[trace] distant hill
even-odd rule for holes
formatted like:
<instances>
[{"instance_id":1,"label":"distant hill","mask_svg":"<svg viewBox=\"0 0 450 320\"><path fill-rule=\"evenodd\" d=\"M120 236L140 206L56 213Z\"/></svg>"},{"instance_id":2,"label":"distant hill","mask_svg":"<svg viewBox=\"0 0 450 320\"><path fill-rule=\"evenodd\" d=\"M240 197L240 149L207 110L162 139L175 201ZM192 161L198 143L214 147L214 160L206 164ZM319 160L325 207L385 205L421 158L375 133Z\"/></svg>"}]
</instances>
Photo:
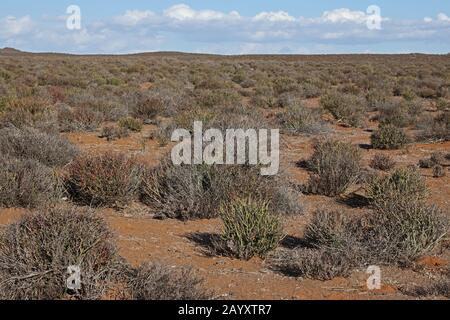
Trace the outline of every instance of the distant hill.
<instances>
[{"instance_id":1,"label":"distant hill","mask_svg":"<svg viewBox=\"0 0 450 320\"><path fill-rule=\"evenodd\" d=\"M25 52L12 48L8 47L4 47L6 48L0 49L0 54L3 55L15 55L24 54Z\"/></svg>"}]
</instances>

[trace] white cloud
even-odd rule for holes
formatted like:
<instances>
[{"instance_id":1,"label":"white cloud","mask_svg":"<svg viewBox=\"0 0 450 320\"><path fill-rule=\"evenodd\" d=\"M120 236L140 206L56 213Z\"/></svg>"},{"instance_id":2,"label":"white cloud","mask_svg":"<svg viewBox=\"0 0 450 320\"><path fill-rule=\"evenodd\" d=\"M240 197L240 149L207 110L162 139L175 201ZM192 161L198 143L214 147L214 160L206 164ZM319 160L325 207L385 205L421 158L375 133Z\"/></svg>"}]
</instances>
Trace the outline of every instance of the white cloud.
<instances>
[{"instance_id":1,"label":"white cloud","mask_svg":"<svg viewBox=\"0 0 450 320\"><path fill-rule=\"evenodd\" d=\"M126 26L135 26L142 22L153 18L157 16L151 11L127 10L124 15L119 16L115 18L115 21L120 24Z\"/></svg>"},{"instance_id":2,"label":"white cloud","mask_svg":"<svg viewBox=\"0 0 450 320\"><path fill-rule=\"evenodd\" d=\"M339 8L341 9L337 9L330 11L325 11L322 15L321 19L325 22L336 23L350 22L359 23L363 23L367 21L368 15L361 11L351 11L350 9L344 8Z\"/></svg>"},{"instance_id":3,"label":"white cloud","mask_svg":"<svg viewBox=\"0 0 450 320\"><path fill-rule=\"evenodd\" d=\"M33 23L30 16L26 16L19 18L12 16L8 16L0 20L0 37L4 38L8 38L20 35L24 33L29 32L32 28Z\"/></svg>"},{"instance_id":4,"label":"white cloud","mask_svg":"<svg viewBox=\"0 0 450 320\"><path fill-rule=\"evenodd\" d=\"M260 21L279 22L294 22L296 19L288 13L284 11L279 11L275 12L262 12L253 17L253 21Z\"/></svg>"},{"instance_id":5,"label":"white cloud","mask_svg":"<svg viewBox=\"0 0 450 320\"><path fill-rule=\"evenodd\" d=\"M223 13L218 11L210 10L195 10L185 4L179 4L171 7L164 11L164 16L168 17L168 18L180 21L204 21L219 20L227 18L235 18L233 19L240 18L239 12L233 11L228 14Z\"/></svg>"},{"instance_id":6,"label":"white cloud","mask_svg":"<svg viewBox=\"0 0 450 320\"><path fill-rule=\"evenodd\" d=\"M439 13L437 16L438 21L449 22L450 22L450 16L449 18L446 14L442 13Z\"/></svg>"}]
</instances>

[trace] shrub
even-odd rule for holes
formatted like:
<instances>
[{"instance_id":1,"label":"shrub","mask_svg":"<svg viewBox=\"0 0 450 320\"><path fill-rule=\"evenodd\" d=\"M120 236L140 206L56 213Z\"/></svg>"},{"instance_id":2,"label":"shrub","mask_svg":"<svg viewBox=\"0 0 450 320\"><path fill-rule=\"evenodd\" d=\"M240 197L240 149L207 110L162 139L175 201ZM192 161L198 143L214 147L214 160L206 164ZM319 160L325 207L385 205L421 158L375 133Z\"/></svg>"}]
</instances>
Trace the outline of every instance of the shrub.
<instances>
[{"instance_id":1,"label":"shrub","mask_svg":"<svg viewBox=\"0 0 450 320\"><path fill-rule=\"evenodd\" d=\"M62 194L59 181L54 171L46 166L35 160L29 159L19 159L1 155L0 158L0 206L9 207L35 207L57 198Z\"/></svg>"},{"instance_id":2,"label":"shrub","mask_svg":"<svg viewBox=\"0 0 450 320\"><path fill-rule=\"evenodd\" d=\"M112 124L114 125L106 125L101 128L99 136L101 138L105 138L108 140L106 141L111 141L127 137L129 136L129 133L127 128L119 126Z\"/></svg>"},{"instance_id":3,"label":"shrub","mask_svg":"<svg viewBox=\"0 0 450 320\"><path fill-rule=\"evenodd\" d=\"M130 117L125 117L127 118L121 118L118 123L119 127L121 127L127 129L131 131L139 132L143 129L142 128L143 125L141 120Z\"/></svg>"},{"instance_id":4,"label":"shrub","mask_svg":"<svg viewBox=\"0 0 450 320\"><path fill-rule=\"evenodd\" d=\"M395 160L391 157L391 156L380 153L376 153L378 154L375 154L370 163L370 167L374 169L376 169L384 171L388 171L394 168L396 164Z\"/></svg>"},{"instance_id":5,"label":"shrub","mask_svg":"<svg viewBox=\"0 0 450 320\"><path fill-rule=\"evenodd\" d=\"M105 222L89 210L60 207L55 207L45 211L39 211L22 217L19 221L9 225L1 235L0 246L0 298L5 299L61 299L71 295L84 299L96 299L101 297L106 291L119 266L116 250L111 241L112 236ZM72 293L66 286L66 281L68 277L67 268L74 265L79 266L81 271L81 290Z\"/></svg>"},{"instance_id":6,"label":"shrub","mask_svg":"<svg viewBox=\"0 0 450 320\"><path fill-rule=\"evenodd\" d=\"M349 275L354 266L352 262L348 259L346 255L339 251L328 250L324 249L319 250L315 249L302 248L298 248L293 250L285 250L277 252L271 260L271 267L277 271L289 276L310 278L323 281L330 280L336 277L341 276L345 277Z\"/></svg>"},{"instance_id":7,"label":"shrub","mask_svg":"<svg viewBox=\"0 0 450 320\"><path fill-rule=\"evenodd\" d=\"M429 119L425 119L425 123L421 123L422 131L417 135L417 140L422 141L450 141L450 111L446 111L441 113L437 116L433 118Z\"/></svg>"},{"instance_id":8,"label":"shrub","mask_svg":"<svg viewBox=\"0 0 450 320\"><path fill-rule=\"evenodd\" d=\"M415 202L423 200L425 198L427 191L425 183L418 170L413 167L407 167L405 168L399 168L395 170L387 176L374 176L369 183L367 187L367 196L375 207L381 209L388 208L393 204L397 204L401 202Z\"/></svg>"},{"instance_id":9,"label":"shrub","mask_svg":"<svg viewBox=\"0 0 450 320\"><path fill-rule=\"evenodd\" d=\"M191 270L186 268L176 269L172 269L168 266L147 263L132 271L132 274L128 283L131 298L137 300L205 300L211 298L211 293L203 288L203 280L191 272Z\"/></svg>"},{"instance_id":10,"label":"shrub","mask_svg":"<svg viewBox=\"0 0 450 320\"><path fill-rule=\"evenodd\" d=\"M430 158L422 159L419 162L419 166L422 168L431 168L435 166L436 165L442 165L446 162L445 155L443 152L433 152Z\"/></svg>"},{"instance_id":11,"label":"shrub","mask_svg":"<svg viewBox=\"0 0 450 320\"><path fill-rule=\"evenodd\" d=\"M423 201L402 199L402 201L396 202L375 211L369 218L369 223L372 227L366 240L368 249L373 255L374 263L382 263L406 265L423 255L428 254L441 242L447 234L448 230L448 220L441 210L434 206L427 205Z\"/></svg>"},{"instance_id":12,"label":"shrub","mask_svg":"<svg viewBox=\"0 0 450 320\"><path fill-rule=\"evenodd\" d=\"M330 130L325 121L322 120L320 113L302 106L297 106L295 107L291 107L285 112L278 114L278 121L288 133L295 134L307 134L314 135L329 132Z\"/></svg>"},{"instance_id":13,"label":"shrub","mask_svg":"<svg viewBox=\"0 0 450 320\"><path fill-rule=\"evenodd\" d=\"M361 169L360 165L361 155L357 147L347 143L337 141L337 140L328 139L317 142L314 147L314 152L311 159L308 162L308 166L313 172L306 187L306 191L312 193L330 196L336 196L345 192L349 186L357 181Z\"/></svg>"},{"instance_id":14,"label":"shrub","mask_svg":"<svg viewBox=\"0 0 450 320\"><path fill-rule=\"evenodd\" d=\"M154 94L150 95L138 94L136 98L136 102L132 106L131 110L131 114L136 118L143 120L145 122L155 119L158 114L164 109L165 105L164 99L160 95Z\"/></svg>"},{"instance_id":15,"label":"shrub","mask_svg":"<svg viewBox=\"0 0 450 320\"><path fill-rule=\"evenodd\" d=\"M29 96L26 97L9 99L4 110L0 115L0 127L8 126L23 127L35 127L48 129L53 123L51 123L52 117L52 112L49 106L50 102L41 98Z\"/></svg>"},{"instance_id":16,"label":"shrub","mask_svg":"<svg viewBox=\"0 0 450 320\"><path fill-rule=\"evenodd\" d=\"M279 242L283 237L281 224L277 216L273 215L270 211L268 202L260 200L256 201L249 198L244 199L237 199L223 205L220 209L220 216L224 225L223 236L222 234L223 241L231 255L235 256L241 259L249 259L255 256L264 257L277 246Z\"/></svg>"},{"instance_id":17,"label":"shrub","mask_svg":"<svg viewBox=\"0 0 450 320\"><path fill-rule=\"evenodd\" d=\"M450 281L447 276L447 278L446 279L442 279L439 281L434 281L434 283L430 285L423 286L419 286L415 288L411 291L406 291L405 293L409 295L420 297L427 296L442 296L448 298L450 298Z\"/></svg>"},{"instance_id":18,"label":"shrub","mask_svg":"<svg viewBox=\"0 0 450 320\"><path fill-rule=\"evenodd\" d=\"M65 181L67 189L71 197L76 201L85 205L120 207L129 203L136 195L139 189L141 174L141 166L133 159L121 154L105 153L106 154L94 155L84 154L75 159L73 163L68 167Z\"/></svg>"},{"instance_id":19,"label":"shrub","mask_svg":"<svg viewBox=\"0 0 450 320\"><path fill-rule=\"evenodd\" d=\"M378 149L398 149L403 147L410 142L410 140L404 131L400 128L387 124L389 125L380 125L379 129L371 135L371 143L373 148Z\"/></svg>"},{"instance_id":20,"label":"shrub","mask_svg":"<svg viewBox=\"0 0 450 320\"><path fill-rule=\"evenodd\" d=\"M433 177L437 178L446 176L445 175L445 170L442 165L440 165L438 164L433 167Z\"/></svg>"},{"instance_id":21,"label":"shrub","mask_svg":"<svg viewBox=\"0 0 450 320\"><path fill-rule=\"evenodd\" d=\"M348 224L349 226L349 219L341 213L337 211L330 211L320 210L315 213L313 218L306 228L304 234L305 240L312 246L318 248L341 248L345 240Z\"/></svg>"},{"instance_id":22,"label":"shrub","mask_svg":"<svg viewBox=\"0 0 450 320\"><path fill-rule=\"evenodd\" d=\"M270 201L271 211L278 213L299 213L301 209L298 204L296 194L282 177L259 176L259 168L239 165L233 166L211 165L174 165L168 158L162 162L157 168L147 169L143 177L141 192L141 202L155 209L157 213L172 218L189 219L217 217L220 205L228 202L237 196L243 197L251 195L254 199Z\"/></svg>"},{"instance_id":23,"label":"shrub","mask_svg":"<svg viewBox=\"0 0 450 320\"><path fill-rule=\"evenodd\" d=\"M13 157L25 159L31 159L36 160L48 166L63 166L70 162L75 157L78 152L77 148L69 143L66 139L62 138L58 135L48 134L32 128L24 128L20 129L13 127L0 129L0 154L7 155Z\"/></svg>"},{"instance_id":24,"label":"shrub","mask_svg":"<svg viewBox=\"0 0 450 320\"><path fill-rule=\"evenodd\" d=\"M60 131L64 132L81 131L92 131L96 130L105 119L103 115L99 112L92 109L92 108L83 106L81 107L72 108L66 105L59 105L57 108L57 120L59 125Z\"/></svg>"},{"instance_id":25,"label":"shrub","mask_svg":"<svg viewBox=\"0 0 450 320\"><path fill-rule=\"evenodd\" d=\"M357 127L361 125L364 119L366 110L365 105L365 101L361 97L355 96L348 94L344 94L337 92L331 92L321 98L321 104L325 110L329 111L333 116L337 120L341 122L345 125L353 127Z\"/></svg>"},{"instance_id":26,"label":"shrub","mask_svg":"<svg viewBox=\"0 0 450 320\"><path fill-rule=\"evenodd\" d=\"M328 280L338 276L348 276L352 269L358 267L364 267L371 264L382 265L382 264L403 266L409 264L420 256L431 253L442 241L448 233L448 220L436 206L429 206L420 201L404 201L399 204L393 205L383 210L378 209L362 217L350 219L338 212L318 211L307 227L305 233L305 239L312 248L306 248L300 247L275 253L271 263L272 267L288 275L295 276L303 276L321 280Z\"/></svg>"},{"instance_id":27,"label":"shrub","mask_svg":"<svg viewBox=\"0 0 450 320\"><path fill-rule=\"evenodd\" d=\"M378 108L380 112L379 119L380 124L387 124L392 125L398 127L406 127L412 123L412 119L409 113L408 114L408 109L405 103L389 102L384 104Z\"/></svg>"}]
</instances>

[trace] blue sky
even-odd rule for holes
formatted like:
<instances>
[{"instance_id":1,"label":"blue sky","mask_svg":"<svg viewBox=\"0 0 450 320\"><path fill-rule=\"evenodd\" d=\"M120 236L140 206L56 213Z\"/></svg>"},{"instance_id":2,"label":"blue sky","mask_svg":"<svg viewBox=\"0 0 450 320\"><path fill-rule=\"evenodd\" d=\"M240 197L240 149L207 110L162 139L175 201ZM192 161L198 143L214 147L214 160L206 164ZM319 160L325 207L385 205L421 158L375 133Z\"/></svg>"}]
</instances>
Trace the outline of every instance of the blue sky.
<instances>
[{"instance_id":1,"label":"blue sky","mask_svg":"<svg viewBox=\"0 0 450 320\"><path fill-rule=\"evenodd\" d=\"M198 0L158 1L130 0L124 1L90 0L52 1L48 0L32 1L15 0L0 2L0 47L15 47L22 50L37 52L100 53L127 53L149 51L176 51L230 54L273 53L403 53L407 52L450 53L450 1L446 0L395 0L317 0L309 1L287 0L239 0ZM69 5L78 5L81 10L81 30L69 30L66 26L67 15L66 10ZM373 21L373 12L366 11L372 4L380 8L379 28L368 28Z\"/></svg>"}]
</instances>

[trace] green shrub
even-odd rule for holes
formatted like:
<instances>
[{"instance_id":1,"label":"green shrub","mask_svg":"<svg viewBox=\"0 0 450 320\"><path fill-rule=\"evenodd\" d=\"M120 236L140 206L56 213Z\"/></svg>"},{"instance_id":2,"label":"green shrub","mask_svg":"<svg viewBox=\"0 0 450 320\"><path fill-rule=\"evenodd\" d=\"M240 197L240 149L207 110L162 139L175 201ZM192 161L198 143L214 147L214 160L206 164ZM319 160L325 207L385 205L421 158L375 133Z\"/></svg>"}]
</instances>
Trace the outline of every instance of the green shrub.
<instances>
[{"instance_id":1,"label":"green shrub","mask_svg":"<svg viewBox=\"0 0 450 320\"><path fill-rule=\"evenodd\" d=\"M399 168L395 170L387 176L374 176L369 183L367 187L367 196L375 207L382 209L390 207L393 204L397 204L401 202L414 202L421 201L425 198L427 191L425 183L419 171L413 167L407 167L405 168Z\"/></svg>"},{"instance_id":2,"label":"green shrub","mask_svg":"<svg viewBox=\"0 0 450 320\"><path fill-rule=\"evenodd\" d=\"M347 143L342 142L335 140L330 139L317 142L314 147L314 152L310 160L308 160L308 166L312 173L305 191L316 194L321 194L329 196L336 196L345 192L347 188L357 181L361 170L360 159L361 161L361 155L357 147Z\"/></svg>"},{"instance_id":3,"label":"green shrub","mask_svg":"<svg viewBox=\"0 0 450 320\"><path fill-rule=\"evenodd\" d=\"M143 129L142 128L143 125L141 120L133 118L134 117L128 117L124 118L121 118L118 123L119 126L123 128L125 128L131 131L139 132Z\"/></svg>"},{"instance_id":4,"label":"green shrub","mask_svg":"<svg viewBox=\"0 0 450 320\"><path fill-rule=\"evenodd\" d=\"M387 125L380 125L379 129L371 135L371 143L373 148L378 149L398 149L403 147L410 142L410 139L402 129L389 124Z\"/></svg>"},{"instance_id":5,"label":"green shrub","mask_svg":"<svg viewBox=\"0 0 450 320\"><path fill-rule=\"evenodd\" d=\"M224 226L222 238L230 254L241 259L249 259L255 256L264 257L277 246L279 242L283 237L281 224L277 216L270 212L268 202L264 201L256 201L249 198L244 199L237 199L223 205L219 210Z\"/></svg>"},{"instance_id":6,"label":"green shrub","mask_svg":"<svg viewBox=\"0 0 450 320\"><path fill-rule=\"evenodd\" d=\"M80 156L73 161L67 169L67 174L65 179L66 187L72 199L80 203L87 205L118 207L126 205L137 195L140 183L142 169L140 165L133 159L121 154L107 153L98 155L91 155L85 154Z\"/></svg>"}]
</instances>

